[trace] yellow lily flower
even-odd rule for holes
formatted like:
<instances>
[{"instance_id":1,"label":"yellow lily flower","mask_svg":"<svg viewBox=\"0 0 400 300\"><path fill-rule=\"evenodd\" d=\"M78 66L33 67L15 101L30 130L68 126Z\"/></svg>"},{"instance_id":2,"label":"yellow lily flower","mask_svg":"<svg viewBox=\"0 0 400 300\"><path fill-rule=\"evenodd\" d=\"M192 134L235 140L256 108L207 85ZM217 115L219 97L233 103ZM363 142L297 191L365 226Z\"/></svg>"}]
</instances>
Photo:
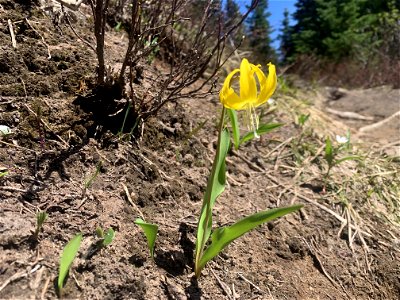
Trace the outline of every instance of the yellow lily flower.
<instances>
[{"instance_id":1,"label":"yellow lily flower","mask_svg":"<svg viewBox=\"0 0 400 300\"><path fill-rule=\"evenodd\" d=\"M240 66L240 69L236 69L229 73L225 80L222 88L220 92L220 102L227 108L235 110L247 110L247 119L249 122L248 126L252 129L257 137L256 131L258 128L259 121L255 111L255 108L267 102L274 92L277 85L277 79L275 65L268 63L268 78L263 72L260 65L254 65L249 63L247 59L243 59ZM239 73L239 85L240 89L239 94L235 92L231 85L234 79L234 76Z\"/></svg>"}]
</instances>

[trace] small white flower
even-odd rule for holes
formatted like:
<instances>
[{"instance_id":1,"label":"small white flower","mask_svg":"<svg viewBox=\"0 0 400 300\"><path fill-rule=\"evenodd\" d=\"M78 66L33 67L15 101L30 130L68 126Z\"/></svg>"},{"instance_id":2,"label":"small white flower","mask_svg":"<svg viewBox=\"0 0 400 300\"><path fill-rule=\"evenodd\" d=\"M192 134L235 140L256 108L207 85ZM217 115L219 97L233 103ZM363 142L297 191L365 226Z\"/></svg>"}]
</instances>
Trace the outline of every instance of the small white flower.
<instances>
[{"instance_id":1,"label":"small white flower","mask_svg":"<svg viewBox=\"0 0 400 300\"><path fill-rule=\"evenodd\" d=\"M348 142L349 140L346 136L342 136L336 135L336 141L341 144L344 144Z\"/></svg>"},{"instance_id":2,"label":"small white flower","mask_svg":"<svg viewBox=\"0 0 400 300\"><path fill-rule=\"evenodd\" d=\"M268 104L272 106L275 105L276 101L272 98L269 98L267 101Z\"/></svg>"},{"instance_id":3,"label":"small white flower","mask_svg":"<svg viewBox=\"0 0 400 300\"><path fill-rule=\"evenodd\" d=\"M5 125L0 125L0 134L2 135L6 135L11 133L11 128Z\"/></svg>"}]
</instances>

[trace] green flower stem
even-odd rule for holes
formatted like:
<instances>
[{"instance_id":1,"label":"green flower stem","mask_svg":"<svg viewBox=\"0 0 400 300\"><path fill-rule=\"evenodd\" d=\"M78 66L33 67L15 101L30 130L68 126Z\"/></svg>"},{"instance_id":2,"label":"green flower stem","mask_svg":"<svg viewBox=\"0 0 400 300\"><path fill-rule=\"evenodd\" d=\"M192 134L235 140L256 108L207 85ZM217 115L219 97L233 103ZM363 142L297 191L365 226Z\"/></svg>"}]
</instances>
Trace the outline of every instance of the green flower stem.
<instances>
[{"instance_id":1,"label":"green flower stem","mask_svg":"<svg viewBox=\"0 0 400 300\"><path fill-rule=\"evenodd\" d=\"M201 268L200 261L203 255L205 246L209 236L207 228L212 216L211 197L212 191L212 187L215 177L219 175L216 173L218 158L218 153L220 152L221 142L221 137L224 125L226 109L223 105L223 107L218 128L218 136L216 154L214 158L212 169L208 180L206 192L203 200L203 204L202 213L205 208L205 221L201 223L201 217L199 220L198 227L203 224L204 228L203 233L200 240L197 236L196 245L195 271L195 276L198 278L201 272Z\"/></svg>"}]
</instances>

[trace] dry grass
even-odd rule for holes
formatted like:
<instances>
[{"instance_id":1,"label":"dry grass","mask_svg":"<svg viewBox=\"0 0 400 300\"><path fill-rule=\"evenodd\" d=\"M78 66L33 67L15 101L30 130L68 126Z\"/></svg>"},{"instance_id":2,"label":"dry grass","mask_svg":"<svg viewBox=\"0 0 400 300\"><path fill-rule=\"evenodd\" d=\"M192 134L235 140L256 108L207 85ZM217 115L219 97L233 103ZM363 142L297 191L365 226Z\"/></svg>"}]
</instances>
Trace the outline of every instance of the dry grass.
<instances>
[{"instance_id":1,"label":"dry grass","mask_svg":"<svg viewBox=\"0 0 400 300\"><path fill-rule=\"evenodd\" d=\"M326 208L331 210L342 223L342 227L338 229L338 234L346 234L350 248L357 239L367 250L367 246L363 238L363 233L376 237L392 244L398 243L400 237L393 233L400 228L400 177L399 158L386 156L379 148L370 149L361 141L352 141L350 153L339 153L338 158L348 155L357 155L361 157L361 161L346 161L334 167L328 179L323 178L328 164L324 158L325 139L328 135L335 142L335 135L344 135L350 128L339 121L334 120L323 112L319 106L318 93L312 88L299 90L289 86L285 82L281 82L281 90L276 96L278 107L276 111L284 112L282 117L287 126L291 124L297 129L297 135L290 137L279 145L274 153L269 153L268 159L275 162L275 169L282 170L291 176L292 184L289 188L301 194L306 192L303 187L313 188L315 199ZM297 121L300 114L310 114L309 118L303 127L299 126ZM387 235L383 236L381 228L376 230L377 224L385 224Z\"/></svg>"}]
</instances>

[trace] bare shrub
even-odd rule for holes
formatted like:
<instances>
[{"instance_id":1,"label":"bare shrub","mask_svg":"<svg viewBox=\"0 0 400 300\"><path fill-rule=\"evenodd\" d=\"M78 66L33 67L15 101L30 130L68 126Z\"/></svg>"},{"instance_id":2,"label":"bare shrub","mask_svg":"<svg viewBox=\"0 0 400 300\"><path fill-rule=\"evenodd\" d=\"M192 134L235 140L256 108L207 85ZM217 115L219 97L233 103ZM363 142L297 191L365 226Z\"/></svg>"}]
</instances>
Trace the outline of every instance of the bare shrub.
<instances>
[{"instance_id":1,"label":"bare shrub","mask_svg":"<svg viewBox=\"0 0 400 300\"><path fill-rule=\"evenodd\" d=\"M97 97L104 97L101 101L102 106L112 108L113 100L124 98L128 100L125 107L130 106L129 118L144 120L156 114L162 106L171 101L189 97L193 98L205 96L212 92L212 88L205 89L206 86L213 86L217 73L234 50L224 54L229 36L240 26L252 10L256 7L258 0L253 0L247 11L243 16L228 27L224 27L224 22L220 7L216 6L212 0L204 1L175 0L159 1L154 0L140 1L121 1L117 3L119 13L123 10L129 12L130 18L127 30L129 36L128 43L121 68L117 74L112 74L106 66L105 57L105 47L107 12L110 5L110 0L89 0L94 18L94 31L96 39L96 51L98 62ZM155 52L161 52L164 60L169 64L168 72L160 72L151 79L151 89L140 96L136 96L134 83L138 73L141 73L144 65L149 63L149 58L153 57ZM205 77L201 84L192 85L202 77ZM197 14L193 14L193 8L197 4ZM197 2L204 3L200 7ZM108 113L115 114L115 110Z\"/></svg>"}]
</instances>

